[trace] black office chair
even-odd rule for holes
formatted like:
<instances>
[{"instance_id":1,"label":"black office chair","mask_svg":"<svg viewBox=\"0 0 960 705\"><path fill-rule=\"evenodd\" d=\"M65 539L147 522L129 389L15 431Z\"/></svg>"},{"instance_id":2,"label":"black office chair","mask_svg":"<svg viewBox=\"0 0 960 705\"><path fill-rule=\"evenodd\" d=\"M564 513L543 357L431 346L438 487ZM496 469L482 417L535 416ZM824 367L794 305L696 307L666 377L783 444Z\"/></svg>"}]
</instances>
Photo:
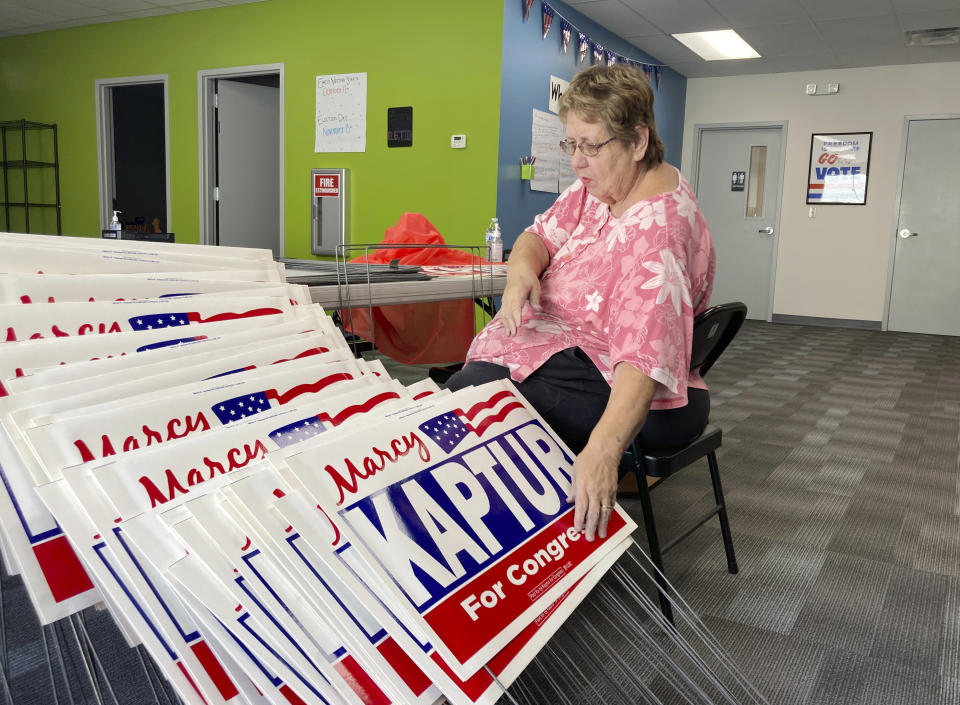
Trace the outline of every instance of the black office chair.
<instances>
[{"instance_id":1,"label":"black office chair","mask_svg":"<svg viewBox=\"0 0 960 705\"><path fill-rule=\"evenodd\" d=\"M661 609L667 620L673 621L671 605L665 595L666 585L663 576L663 555L674 546L714 516L718 515L729 572L736 574L738 570L715 452L721 445L722 430L717 426L708 424L699 437L683 447L650 451L640 448L634 439L621 462L621 476L630 471L635 473L652 562L658 569L657 579ZM692 523L662 548L659 542L649 492L664 480L705 456L707 460L714 491L715 506L703 516ZM747 307L741 302L712 306L694 319L691 361L691 370L698 370L701 376L705 375L737 333L747 313ZM647 477L657 478L648 485Z\"/></svg>"}]
</instances>

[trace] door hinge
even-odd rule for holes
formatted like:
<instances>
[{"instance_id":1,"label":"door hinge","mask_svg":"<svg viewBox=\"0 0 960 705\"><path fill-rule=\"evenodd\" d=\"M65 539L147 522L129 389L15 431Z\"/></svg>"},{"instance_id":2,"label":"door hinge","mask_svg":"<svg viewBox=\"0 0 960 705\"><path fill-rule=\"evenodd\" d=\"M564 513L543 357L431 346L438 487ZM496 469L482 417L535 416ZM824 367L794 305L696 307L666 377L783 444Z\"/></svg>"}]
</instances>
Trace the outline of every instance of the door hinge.
<instances>
[{"instance_id":1,"label":"door hinge","mask_svg":"<svg viewBox=\"0 0 960 705\"><path fill-rule=\"evenodd\" d=\"M214 187L214 200L219 203L219 187Z\"/></svg>"},{"instance_id":2,"label":"door hinge","mask_svg":"<svg viewBox=\"0 0 960 705\"><path fill-rule=\"evenodd\" d=\"M218 93L214 93L213 96L213 106L215 109L219 107L219 98Z\"/></svg>"}]
</instances>

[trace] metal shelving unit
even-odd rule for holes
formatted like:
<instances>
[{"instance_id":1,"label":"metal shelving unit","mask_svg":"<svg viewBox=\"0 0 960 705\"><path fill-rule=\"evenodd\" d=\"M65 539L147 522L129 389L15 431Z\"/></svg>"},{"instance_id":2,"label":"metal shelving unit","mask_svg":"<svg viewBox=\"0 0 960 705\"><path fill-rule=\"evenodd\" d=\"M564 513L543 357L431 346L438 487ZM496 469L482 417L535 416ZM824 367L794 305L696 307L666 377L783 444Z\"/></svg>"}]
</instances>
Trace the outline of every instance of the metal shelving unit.
<instances>
[{"instance_id":1,"label":"metal shelving unit","mask_svg":"<svg viewBox=\"0 0 960 705\"><path fill-rule=\"evenodd\" d=\"M30 209L54 209L56 221L56 234L61 235L61 210L57 132L57 125L21 120L0 122L0 171L3 183L3 199L0 203L4 211L6 231L12 231L11 224L23 224L24 232L30 233ZM54 199L33 201L30 197L31 185L46 193L54 192ZM49 181L48 171L52 169L52 185ZM17 215L21 213L16 209L22 209L22 219L17 220ZM29 154L34 154L41 159L30 159ZM36 173L36 179L31 178Z\"/></svg>"}]
</instances>

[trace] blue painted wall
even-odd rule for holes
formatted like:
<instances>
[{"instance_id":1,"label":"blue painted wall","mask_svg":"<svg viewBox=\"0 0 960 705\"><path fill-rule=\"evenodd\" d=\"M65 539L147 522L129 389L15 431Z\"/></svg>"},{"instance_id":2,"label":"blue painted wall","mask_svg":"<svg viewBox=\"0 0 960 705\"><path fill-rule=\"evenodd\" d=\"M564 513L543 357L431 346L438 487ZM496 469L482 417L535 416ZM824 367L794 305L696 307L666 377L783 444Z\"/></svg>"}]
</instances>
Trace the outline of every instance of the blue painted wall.
<instances>
[{"instance_id":1,"label":"blue painted wall","mask_svg":"<svg viewBox=\"0 0 960 705\"><path fill-rule=\"evenodd\" d=\"M531 191L528 184L520 180L519 157L530 153L533 109L548 111L549 76L554 75L569 81L579 68L586 68L592 61L589 53L582 65L577 65L578 45L576 29L572 34L566 54L561 54L560 18L556 16L546 39L542 39L541 2L533 2L528 20L524 23L521 0L504 0L503 59L500 104L500 133L498 159L497 207L506 247L510 247L521 232L532 223L535 216L548 208L556 198L556 194ZM656 124L666 150L667 161L679 167L681 160L686 84L686 78L671 69L663 69L659 88L654 87ZM593 22L562 2L551 0L550 6L593 41L623 57L651 64L661 63ZM477 230L485 229L487 223L477 223Z\"/></svg>"}]
</instances>

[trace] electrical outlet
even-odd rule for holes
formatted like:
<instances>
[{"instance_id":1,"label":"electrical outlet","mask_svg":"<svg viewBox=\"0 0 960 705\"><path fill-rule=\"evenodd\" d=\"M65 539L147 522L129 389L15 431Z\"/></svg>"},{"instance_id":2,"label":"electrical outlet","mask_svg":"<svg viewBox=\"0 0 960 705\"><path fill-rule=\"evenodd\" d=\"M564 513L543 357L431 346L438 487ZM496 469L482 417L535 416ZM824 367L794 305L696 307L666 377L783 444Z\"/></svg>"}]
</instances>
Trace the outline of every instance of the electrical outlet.
<instances>
[{"instance_id":1,"label":"electrical outlet","mask_svg":"<svg viewBox=\"0 0 960 705\"><path fill-rule=\"evenodd\" d=\"M827 93L834 94L838 93L839 89L839 84L834 82L827 84Z\"/></svg>"},{"instance_id":2,"label":"electrical outlet","mask_svg":"<svg viewBox=\"0 0 960 705\"><path fill-rule=\"evenodd\" d=\"M815 95L817 91L817 84L813 83L807 83L806 86L806 95Z\"/></svg>"}]
</instances>

